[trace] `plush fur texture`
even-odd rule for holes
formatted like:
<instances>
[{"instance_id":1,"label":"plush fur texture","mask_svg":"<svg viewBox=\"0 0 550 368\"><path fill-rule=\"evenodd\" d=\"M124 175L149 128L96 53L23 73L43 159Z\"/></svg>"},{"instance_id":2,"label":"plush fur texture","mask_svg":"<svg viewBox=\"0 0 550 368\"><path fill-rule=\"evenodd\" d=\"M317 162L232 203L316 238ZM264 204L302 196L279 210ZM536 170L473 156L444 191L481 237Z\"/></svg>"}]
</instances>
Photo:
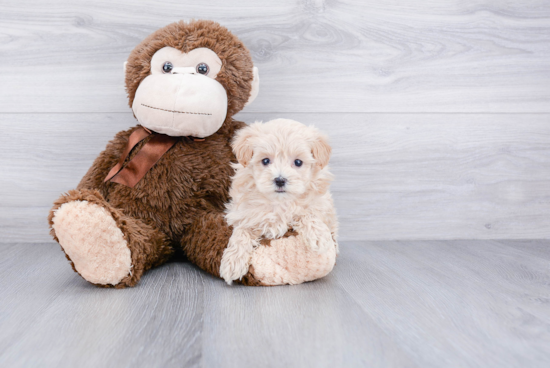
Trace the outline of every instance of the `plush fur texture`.
<instances>
[{"instance_id":1,"label":"plush fur texture","mask_svg":"<svg viewBox=\"0 0 550 368\"><path fill-rule=\"evenodd\" d=\"M277 119L264 124L256 123L238 132L233 144L233 149L239 161L230 191L231 201L227 206L226 222L234 228L227 247L224 251L220 267L220 276L230 283L246 275L249 270L253 253L260 245L261 238L280 239L291 227L301 235L300 241L305 243L305 248L287 244L276 250L264 248L257 254L255 270L262 268L263 275L280 274L279 278L271 277L267 283L297 283L323 276L332 269L337 251L337 220L329 188L332 177L327 167L331 150L326 137L313 127L308 127L293 120ZM278 253L292 254L295 259L285 271L286 275L273 269L280 266L273 262L257 259L272 252L279 259ZM308 271L308 265L315 269Z\"/></svg>"},{"instance_id":2,"label":"plush fur texture","mask_svg":"<svg viewBox=\"0 0 550 368\"><path fill-rule=\"evenodd\" d=\"M188 259L202 269L219 278L219 273L221 260L224 250L227 246L232 233L233 228L228 226L223 212L210 212L193 223L182 239L182 243L183 249ZM254 267L251 265L246 275L237 282L249 286L266 286L269 284L263 283L260 279L256 277ZM278 241L268 242L267 245L272 243L276 246ZM275 258L272 262L279 262Z\"/></svg>"},{"instance_id":3,"label":"plush fur texture","mask_svg":"<svg viewBox=\"0 0 550 368\"><path fill-rule=\"evenodd\" d=\"M86 280L99 286L122 288L128 286L133 286L137 284L144 272L167 261L172 256L174 252L166 235L145 222L129 216L107 202L97 190L82 189L70 191L66 194L61 196L55 203L49 214L49 220L52 235L56 241L60 242L55 228L56 218L59 209L65 204L79 202L86 202L105 209L115 222L117 226L121 231L131 253L131 272L116 285L108 284L101 284L90 280ZM77 217L71 217L72 227L89 228L88 236L97 240L102 237L101 231L93 233L95 229L88 223ZM79 272L74 263L67 252L65 252L67 258L71 263L74 271ZM60 228L60 232L68 230ZM84 263L82 256L79 261ZM87 259L93 263L94 259ZM65 235L58 234L63 238ZM63 244L60 243L63 251Z\"/></svg>"},{"instance_id":4,"label":"plush fur texture","mask_svg":"<svg viewBox=\"0 0 550 368\"><path fill-rule=\"evenodd\" d=\"M229 200L228 190L233 172L231 164L235 159L230 143L236 131L246 125L232 119L232 115L241 109L249 98L253 76L253 64L248 51L242 43L225 28L212 21L193 21L189 23L180 22L169 25L152 34L133 50L126 66L126 86L131 107L137 86L150 72L150 57L163 46L170 46L186 52L199 47L206 47L216 52L224 64L215 79L226 89L228 100L228 114L221 128L203 141L196 141L183 137L151 168L134 188L110 182L105 183L104 178L121 156L130 135L137 127L118 133L96 159L76 189L60 197L55 203L49 215L51 234L56 241L69 238L74 229L89 229L90 243L99 247L108 245L103 239L102 230L86 217L65 213L60 209L64 204L85 201L105 210L97 213L109 214L121 232L131 254L131 272L116 285L102 284L105 280L80 274L88 281L101 286L123 287L136 285L145 271L166 262L177 250L183 248L191 260L210 273L209 263L218 264L221 258L219 251L227 245L225 237L231 231L223 219L224 204ZM131 160L150 137L135 146L125 163ZM75 242L65 254L71 260L69 253L84 255L87 251L74 251L79 242ZM74 271L84 270L82 258L72 263ZM55 226L60 221L67 225L61 228ZM211 258L219 253L218 260ZM93 256L86 261L93 263ZM101 261L113 264L113 260ZM67 246L62 240L61 247Z\"/></svg>"},{"instance_id":5,"label":"plush fur texture","mask_svg":"<svg viewBox=\"0 0 550 368\"><path fill-rule=\"evenodd\" d=\"M110 214L105 208L86 201L72 201L64 204L57 210L54 223L52 227L59 236L59 242L73 262L76 269L85 279L93 283L105 285L116 285L125 277L131 274L131 253L123 234Z\"/></svg>"},{"instance_id":6,"label":"plush fur texture","mask_svg":"<svg viewBox=\"0 0 550 368\"><path fill-rule=\"evenodd\" d=\"M253 64L248 50L241 41L224 27L215 22L206 20L195 20L188 23L182 21L174 23L156 31L144 40L130 53L126 66L126 85L130 107L132 106L134 97L137 89L142 80L150 74L150 62L153 54L167 45L186 53L192 50L203 47L214 51L222 61L223 65L215 79L227 90L228 100L228 109L227 116L231 117L242 109L247 102L251 92L253 76Z\"/></svg>"},{"instance_id":7,"label":"plush fur texture","mask_svg":"<svg viewBox=\"0 0 550 368\"><path fill-rule=\"evenodd\" d=\"M304 282L316 280L325 276L332 271L336 261L337 251L336 246L330 247L325 251L321 252L312 249L302 236L297 233L293 236L285 237L270 241L269 245L260 246L252 252L250 259L250 270L254 273L254 277L259 280L265 285L299 284Z\"/></svg>"}]
</instances>

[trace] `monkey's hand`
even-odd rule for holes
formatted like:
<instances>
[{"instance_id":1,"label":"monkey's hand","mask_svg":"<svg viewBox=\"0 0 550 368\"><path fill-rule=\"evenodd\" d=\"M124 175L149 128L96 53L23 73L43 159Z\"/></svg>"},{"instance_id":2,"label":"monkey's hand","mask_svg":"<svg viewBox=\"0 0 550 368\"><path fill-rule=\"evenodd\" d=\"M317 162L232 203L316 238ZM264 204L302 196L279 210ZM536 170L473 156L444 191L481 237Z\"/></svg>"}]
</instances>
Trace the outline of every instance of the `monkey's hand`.
<instances>
[{"instance_id":1,"label":"monkey's hand","mask_svg":"<svg viewBox=\"0 0 550 368\"><path fill-rule=\"evenodd\" d=\"M229 243L223 254L220 267L220 275L230 286L233 280L241 279L245 275L248 273L251 255L254 249L259 244L257 239L249 232L243 229L235 228L232 235L229 240Z\"/></svg>"}]
</instances>

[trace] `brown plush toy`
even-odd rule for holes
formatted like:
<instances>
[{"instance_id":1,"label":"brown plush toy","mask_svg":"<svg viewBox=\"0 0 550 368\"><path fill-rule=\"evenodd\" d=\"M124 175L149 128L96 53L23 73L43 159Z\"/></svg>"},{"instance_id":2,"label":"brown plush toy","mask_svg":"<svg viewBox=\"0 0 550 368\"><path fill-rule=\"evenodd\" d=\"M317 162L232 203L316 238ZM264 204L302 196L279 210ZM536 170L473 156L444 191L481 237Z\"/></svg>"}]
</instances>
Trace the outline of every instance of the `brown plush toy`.
<instances>
[{"instance_id":1,"label":"brown plush toy","mask_svg":"<svg viewBox=\"0 0 550 368\"><path fill-rule=\"evenodd\" d=\"M61 196L55 203L49 215L52 236L58 241L75 271L89 282L99 286L120 288L136 285L145 271L166 262L180 249L191 262L219 278L221 258L233 231L224 220L224 204L228 202L228 189L234 172L230 165L236 161L231 148L231 141L236 131L246 125L231 118L257 96L259 85L258 73L245 46L225 28L213 21L200 21L173 23L153 33L132 51L125 66L127 91L130 105L140 125L117 134L95 161L76 188ZM254 257L262 265L270 263L279 265L279 274L267 274L262 270L255 270L252 261L249 272L239 281L247 285L298 283L323 276L331 270L334 261L323 275L306 273L299 276L286 277L286 270L303 264L307 251L294 233L289 232L284 238L268 241ZM292 249L302 255L300 260L282 254L276 249ZM262 282L267 277L271 282Z\"/></svg>"}]
</instances>

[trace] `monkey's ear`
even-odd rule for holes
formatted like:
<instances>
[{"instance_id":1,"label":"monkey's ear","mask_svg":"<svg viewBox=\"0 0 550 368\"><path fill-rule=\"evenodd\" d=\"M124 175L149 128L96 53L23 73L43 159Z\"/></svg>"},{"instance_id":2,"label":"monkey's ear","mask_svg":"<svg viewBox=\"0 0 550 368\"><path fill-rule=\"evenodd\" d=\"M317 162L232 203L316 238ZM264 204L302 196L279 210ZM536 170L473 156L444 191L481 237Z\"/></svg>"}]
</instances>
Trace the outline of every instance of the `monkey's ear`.
<instances>
[{"instance_id":1,"label":"monkey's ear","mask_svg":"<svg viewBox=\"0 0 550 368\"><path fill-rule=\"evenodd\" d=\"M257 96L259 92L259 82L260 84L258 68L257 67L253 67L253 77L252 86L249 99L248 100L245 105L246 106L253 102Z\"/></svg>"},{"instance_id":2,"label":"monkey's ear","mask_svg":"<svg viewBox=\"0 0 550 368\"><path fill-rule=\"evenodd\" d=\"M313 142L312 147L312 154L316 161L316 163L320 168L324 168L328 164L330 157L332 149L328 142L328 137L321 133L317 132L316 138Z\"/></svg>"},{"instance_id":3,"label":"monkey's ear","mask_svg":"<svg viewBox=\"0 0 550 368\"><path fill-rule=\"evenodd\" d=\"M253 155L253 146L251 141L254 136L256 136L256 130L253 124L237 131L237 132L233 141L232 144L233 151L236 157L238 162L245 167L248 165Z\"/></svg>"},{"instance_id":4,"label":"monkey's ear","mask_svg":"<svg viewBox=\"0 0 550 368\"><path fill-rule=\"evenodd\" d=\"M126 74L126 70L127 64L129 62L125 61L123 64L123 68L124 74Z\"/></svg>"}]
</instances>

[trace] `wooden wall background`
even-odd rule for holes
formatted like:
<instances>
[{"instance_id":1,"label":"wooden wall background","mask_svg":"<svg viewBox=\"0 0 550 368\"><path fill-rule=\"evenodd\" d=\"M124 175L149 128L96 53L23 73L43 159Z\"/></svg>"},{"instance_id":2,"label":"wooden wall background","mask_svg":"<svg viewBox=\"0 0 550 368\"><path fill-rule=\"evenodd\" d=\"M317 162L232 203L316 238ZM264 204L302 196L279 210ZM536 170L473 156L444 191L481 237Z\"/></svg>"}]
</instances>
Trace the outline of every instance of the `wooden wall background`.
<instances>
[{"instance_id":1,"label":"wooden wall background","mask_svg":"<svg viewBox=\"0 0 550 368\"><path fill-rule=\"evenodd\" d=\"M250 49L262 79L259 97L237 117L247 122L285 116L318 126L330 134L335 152L331 163L337 178L333 190L341 222L341 239L459 239L482 238L550 238L550 2L546 0L502 1L478 0L445 1L371 0L186 1L2 0L0 7L0 242L48 242L46 218L49 207L61 192L74 188L95 157L116 132L135 124L124 93L122 65L131 49L153 30L180 19L205 18L216 20L231 29Z\"/></svg>"}]
</instances>

